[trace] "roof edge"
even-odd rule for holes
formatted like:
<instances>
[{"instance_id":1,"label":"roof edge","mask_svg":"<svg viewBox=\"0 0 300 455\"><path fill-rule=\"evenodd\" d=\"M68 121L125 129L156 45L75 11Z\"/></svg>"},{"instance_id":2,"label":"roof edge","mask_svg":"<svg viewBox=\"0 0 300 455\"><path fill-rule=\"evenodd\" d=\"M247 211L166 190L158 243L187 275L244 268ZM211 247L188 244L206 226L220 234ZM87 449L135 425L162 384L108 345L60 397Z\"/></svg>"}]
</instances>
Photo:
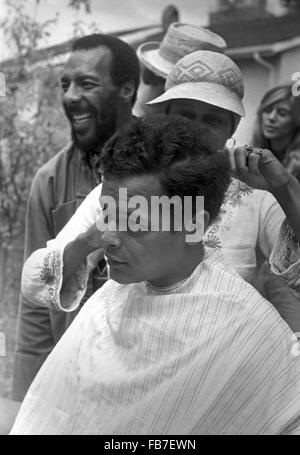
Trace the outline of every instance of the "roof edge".
<instances>
[{"instance_id":1,"label":"roof edge","mask_svg":"<svg viewBox=\"0 0 300 455\"><path fill-rule=\"evenodd\" d=\"M72 44L77 38L72 38L59 43L50 45L50 46L41 47L34 50L34 56L38 61L40 57L42 61L45 57L42 55L48 52L53 53L53 56L55 56L66 53L66 52L70 52ZM120 30L107 32L98 32L109 35L113 35L121 38L124 37L124 42L131 35L154 30L162 29L162 24L154 24L140 27L136 27L131 29ZM18 56L12 57L2 60L0 60L0 64L6 66L14 63L18 58Z\"/></svg>"},{"instance_id":2,"label":"roof edge","mask_svg":"<svg viewBox=\"0 0 300 455\"><path fill-rule=\"evenodd\" d=\"M291 39L271 44L266 44L251 46L236 48L231 48L227 49L226 54L231 57L238 59L239 58L246 58L252 55L257 52L261 53L267 56L270 55L274 55L280 53L298 46L300 46L300 36Z\"/></svg>"}]
</instances>

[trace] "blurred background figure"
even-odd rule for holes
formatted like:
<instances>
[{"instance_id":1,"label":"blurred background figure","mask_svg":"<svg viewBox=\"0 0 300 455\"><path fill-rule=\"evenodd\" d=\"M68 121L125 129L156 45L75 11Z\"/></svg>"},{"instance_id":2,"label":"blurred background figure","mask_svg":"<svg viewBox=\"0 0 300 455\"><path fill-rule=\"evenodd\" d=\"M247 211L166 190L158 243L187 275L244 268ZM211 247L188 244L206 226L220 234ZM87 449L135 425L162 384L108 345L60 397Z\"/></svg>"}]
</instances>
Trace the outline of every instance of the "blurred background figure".
<instances>
[{"instance_id":1,"label":"blurred background figure","mask_svg":"<svg viewBox=\"0 0 300 455\"><path fill-rule=\"evenodd\" d=\"M259 106L252 139L252 145L257 147L271 150L287 169L300 180L300 98L292 96L292 84L284 84L273 87L265 93ZM266 262L260 269L257 277L257 281L255 285L266 298L271 301L279 312L286 315L292 314L292 307L300 303L298 295L271 273L269 264ZM295 322L295 328L299 324Z\"/></svg>"},{"instance_id":2,"label":"blurred background figure","mask_svg":"<svg viewBox=\"0 0 300 455\"><path fill-rule=\"evenodd\" d=\"M258 108L258 112L253 134L252 145L261 148L266 148L272 151L277 158L281 161L283 165L300 180L300 98L293 96L291 84L277 86L266 92Z\"/></svg>"}]
</instances>

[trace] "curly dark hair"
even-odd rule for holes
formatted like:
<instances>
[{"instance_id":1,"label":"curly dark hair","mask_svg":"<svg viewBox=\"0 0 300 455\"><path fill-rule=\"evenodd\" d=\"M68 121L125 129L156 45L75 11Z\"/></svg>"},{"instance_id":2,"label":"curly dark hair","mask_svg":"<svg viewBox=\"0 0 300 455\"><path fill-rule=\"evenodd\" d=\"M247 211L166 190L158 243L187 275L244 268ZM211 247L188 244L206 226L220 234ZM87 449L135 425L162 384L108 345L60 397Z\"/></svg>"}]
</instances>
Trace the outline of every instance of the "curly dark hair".
<instances>
[{"instance_id":1,"label":"curly dark hair","mask_svg":"<svg viewBox=\"0 0 300 455\"><path fill-rule=\"evenodd\" d=\"M230 162L227 154L216 149L216 141L213 135L206 129L201 128L194 122L181 116L160 114L144 119L135 119L120 130L109 140L100 155L100 163L102 174L106 179L155 174L159 176L160 182L168 197L179 196L183 199L186 196L192 196L193 200L197 196L204 196L204 208L209 212L211 224L218 215L226 191L230 182Z\"/></svg>"},{"instance_id":2,"label":"curly dark hair","mask_svg":"<svg viewBox=\"0 0 300 455\"><path fill-rule=\"evenodd\" d=\"M113 35L98 34L94 34L88 35L80 38L73 43L72 52L83 50L88 50L103 46L107 47L111 51L112 57L112 61L110 74L113 82L116 87L120 87L125 83L129 81L133 81L135 85L135 90L132 99L132 105L135 103L140 79L140 68L138 59L135 52L131 46Z\"/></svg>"}]
</instances>

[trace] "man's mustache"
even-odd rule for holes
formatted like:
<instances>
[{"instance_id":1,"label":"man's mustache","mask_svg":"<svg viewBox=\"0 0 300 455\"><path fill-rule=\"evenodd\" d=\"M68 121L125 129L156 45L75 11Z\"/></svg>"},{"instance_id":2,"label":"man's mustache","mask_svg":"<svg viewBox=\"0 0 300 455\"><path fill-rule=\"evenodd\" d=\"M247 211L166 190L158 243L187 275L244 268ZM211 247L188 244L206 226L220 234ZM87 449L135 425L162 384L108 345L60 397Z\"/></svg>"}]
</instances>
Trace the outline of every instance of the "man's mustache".
<instances>
[{"instance_id":1,"label":"man's mustache","mask_svg":"<svg viewBox=\"0 0 300 455\"><path fill-rule=\"evenodd\" d=\"M66 116L71 120L73 115L78 115L88 113L96 117L97 115L97 111L95 107L93 106L76 106L70 107L63 103L63 108Z\"/></svg>"}]
</instances>

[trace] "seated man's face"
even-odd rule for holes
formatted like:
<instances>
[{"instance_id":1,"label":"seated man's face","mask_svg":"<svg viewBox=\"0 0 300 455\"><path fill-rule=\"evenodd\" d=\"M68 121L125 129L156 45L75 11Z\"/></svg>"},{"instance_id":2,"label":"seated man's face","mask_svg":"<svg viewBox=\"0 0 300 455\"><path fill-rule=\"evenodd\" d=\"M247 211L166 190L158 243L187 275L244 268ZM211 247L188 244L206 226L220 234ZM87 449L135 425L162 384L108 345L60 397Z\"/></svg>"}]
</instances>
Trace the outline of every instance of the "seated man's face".
<instances>
[{"instance_id":1,"label":"seated man's face","mask_svg":"<svg viewBox=\"0 0 300 455\"><path fill-rule=\"evenodd\" d=\"M168 231L162 229L162 217L160 217L159 232L151 231L151 219L157 222L157 218L154 220L155 211L151 211L152 196L163 196L164 192L158 177L154 175L145 175L118 179L104 179L100 201L104 212L104 221L107 227L102 236L105 252L110 269L110 277L117 282L124 284L143 281L148 281L156 286L167 286L183 279L182 275L182 263L189 253L186 241L186 233L183 229L175 232L172 223L172 214ZM145 230L136 230L139 226ZM114 205L112 201L116 202L114 211Z\"/></svg>"},{"instance_id":2,"label":"seated man's face","mask_svg":"<svg viewBox=\"0 0 300 455\"><path fill-rule=\"evenodd\" d=\"M216 106L211 105L200 101L185 99L177 99L171 101L167 107L167 113L181 115L198 123L201 127L206 128L214 135L217 140L218 137L218 143L217 147L221 149L225 146L227 140L231 137L233 128L233 118L231 112Z\"/></svg>"}]
</instances>

